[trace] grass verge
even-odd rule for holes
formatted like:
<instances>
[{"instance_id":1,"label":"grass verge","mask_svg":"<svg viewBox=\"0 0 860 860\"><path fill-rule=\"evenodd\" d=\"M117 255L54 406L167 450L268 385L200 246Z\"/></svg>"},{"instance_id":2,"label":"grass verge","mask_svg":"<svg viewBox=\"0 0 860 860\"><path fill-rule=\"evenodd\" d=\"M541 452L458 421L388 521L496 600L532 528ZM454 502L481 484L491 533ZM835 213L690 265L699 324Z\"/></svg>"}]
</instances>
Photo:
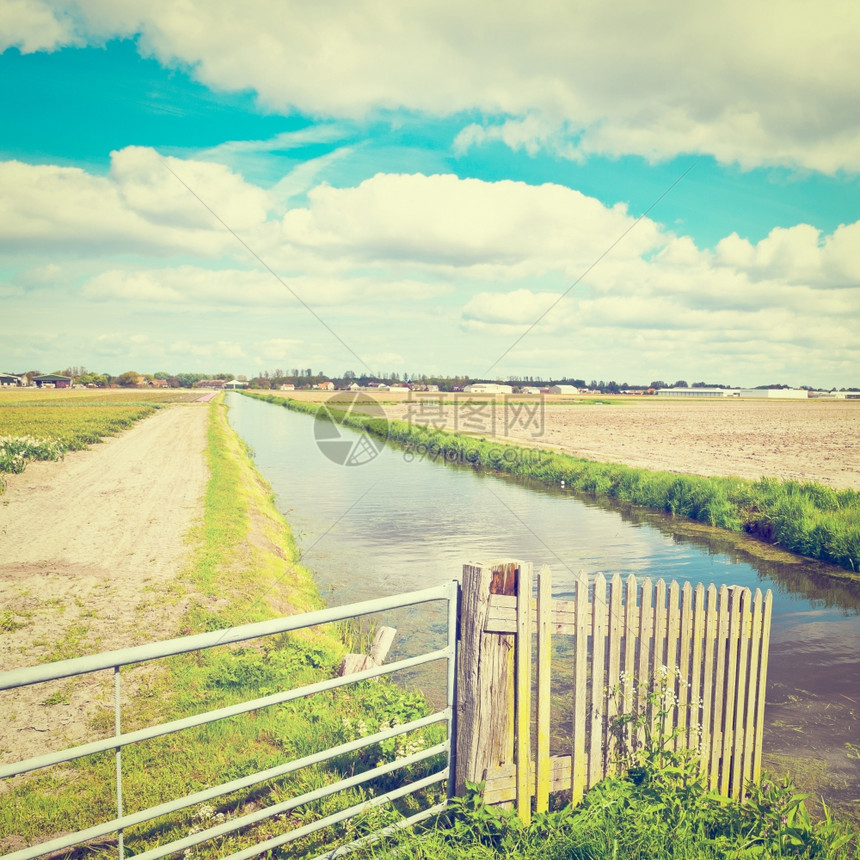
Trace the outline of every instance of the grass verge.
<instances>
[{"instance_id":1,"label":"grass verge","mask_svg":"<svg viewBox=\"0 0 860 860\"><path fill-rule=\"evenodd\" d=\"M189 537L196 550L189 568L165 599L183 599L188 604L180 633L197 633L319 608L322 604L310 572L299 563L297 550L288 526L275 507L271 490L252 465L245 446L228 425L222 397L211 404L207 453L210 471L201 521ZM406 722L431 712L422 697L389 683L363 683L125 747L123 754L124 812L128 814L372 734L382 726ZM131 701L123 709L123 731L173 720L332 677L345 650L343 630L329 627L210 649L122 670L123 683ZM329 762L243 788L125 830L124 842L132 854L242 818L250 822L238 835L224 835L185 851L184 859L222 856L359 802L382 789L393 787L403 777L397 772L364 786L286 811L271 820L252 823L259 810L402 756L405 751L439 742L434 726ZM114 818L114 757L111 751L12 779L0 788L0 854L46 840L60 833ZM105 837L64 855L69 857L116 856L116 839ZM333 835L324 831L291 844L291 857L318 853ZM112 735L113 714L108 697L90 729L89 739ZM414 765L412 773L419 774L426 765Z\"/></svg>"},{"instance_id":2,"label":"grass verge","mask_svg":"<svg viewBox=\"0 0 860 860\"><path fill-rule=\"evenodd\" d=\"M352 412L338 412L338 422L376 435L425 457L480 469L521 476L599 496L605 496L684 517L735 532L745 532L789 551L833 563L856 575L860 570L860 493L852 490L837 490L812 482L783 481L765 477L755 481L732 477L710 477L645 470L618 464L597 462L545 450L500 443L413 425L404 421L375 418ZM241 392L246 395L299 412L316 415L320 405L271 395ZM328 411L337 411L330 399L326 403Z\"/></svg>"}]
</instances>

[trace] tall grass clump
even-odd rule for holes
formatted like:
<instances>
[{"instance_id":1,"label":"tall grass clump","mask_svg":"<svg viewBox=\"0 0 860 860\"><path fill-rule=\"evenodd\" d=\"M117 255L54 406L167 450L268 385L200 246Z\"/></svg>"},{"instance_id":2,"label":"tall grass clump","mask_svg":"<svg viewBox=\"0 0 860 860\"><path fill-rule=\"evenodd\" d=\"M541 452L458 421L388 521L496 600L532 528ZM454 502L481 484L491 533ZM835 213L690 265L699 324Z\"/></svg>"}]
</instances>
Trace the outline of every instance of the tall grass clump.
<instances>
[{"instance_id":1,"label":"tall grass clump","mask_svg":"<svg viewBox=\"0 0 860 860\"><path fill-rule=\"evenodd\" d=\"M691 475L646 470L613 463L601 463L556 452L528 448L452 433L396 420L388 421L351 412L337 412L337 402L330 399L325 404L342 424L373 434L405 449L412 456L532 479L598 496L618 499L735 532L745 532L795 553L833 563L851 572L860 572L860 493L852 490L836 490L811 482L784 481L765 477L755 481L733 477ZM244 394L300 412L326 418L318 403L298 401L272 395L243 392Z\"/></svg>"}]
</instances>

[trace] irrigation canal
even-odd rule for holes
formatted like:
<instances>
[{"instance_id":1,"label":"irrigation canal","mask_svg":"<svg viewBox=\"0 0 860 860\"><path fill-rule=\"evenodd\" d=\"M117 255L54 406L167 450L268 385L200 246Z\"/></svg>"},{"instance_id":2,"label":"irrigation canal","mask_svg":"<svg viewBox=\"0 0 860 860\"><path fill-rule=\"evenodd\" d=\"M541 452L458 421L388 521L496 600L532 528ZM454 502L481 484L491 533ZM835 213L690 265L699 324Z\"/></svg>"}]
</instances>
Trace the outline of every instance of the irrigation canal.
<instances>
[{"instance_id":1,"label":"irrigation canal","mask_svg":"<svg viewBox=\"0 0 860 860\"><path fill-rule=\"evenodd\" d=\"M322 596L332 606L420 588L456 577L464 562L516 558L552 566L554 597L569 596L574 572L629 575L774 589L774 604L765 734L765 767L795 772L803 788L849 810L860 821L860 583L828 576L838 568L772 549L754 540L665 515L575 494L560 487L475 472L472 468L435 462L387 445L360 467L340 465L322 452L317 440L325 422L237 394L229 394L230 423L251 448L258 468L274 489L278 505L294 531L305 564L313 570ZM407 612L388 622L399 629L394 657L431 644L442 628L442 619L425 610ZM412 679L433 696L433 678ZM360 435L344 429L346 443Z\"/></svg>"}]
</instances>

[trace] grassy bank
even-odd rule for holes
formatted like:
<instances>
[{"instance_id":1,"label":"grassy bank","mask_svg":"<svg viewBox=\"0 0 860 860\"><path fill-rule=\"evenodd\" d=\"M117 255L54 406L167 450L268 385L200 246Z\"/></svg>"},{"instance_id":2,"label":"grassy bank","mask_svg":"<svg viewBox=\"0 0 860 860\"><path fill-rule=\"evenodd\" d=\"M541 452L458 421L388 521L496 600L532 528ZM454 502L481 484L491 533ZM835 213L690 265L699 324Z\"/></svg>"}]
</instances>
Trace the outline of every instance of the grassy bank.
<instances>
[{"instance_id":1,"label":"grassy bank","mask_svg":"<svg viewBox=\"0 0 860 860\"><path fill-rule=\"evenodd\" d=\"M754 481L733 477L709 477L644 470L613 463L600 463L540 449L533 449L445 432L400 421L388 421L353 413L339 413L343 424L364 430L407 448L420 456L534 479L600 496L605 496L692 519L735 532L746 532L800 555L831 562L855 574L860 572L860 493L852 490L837 490L810 482L803 483L766 478ZM244 392L248 395L303 413L316 414L320 404Z\"/></svg>"},{"instance_id":2,"label":"grassy bank","mask_svg":"<svg viewBox=\"0 0 860 860\"><path fill-rule=\"evenodd\" d=\"M207 454L210 472L202 518L189 537L194 550L192 563L158 599L186 606L179 634L197 633L319 608L322 604L310 572L300 564L290 529L274 505L273 493L252 465L246 448L226 422L226 407L218 398L210 407ZM124 811L133 812L371 734L383 724L404 722L430 712L422 697L387 683L365 683L129 746L123 751ZM130 700L122 715L126 732L332 677L346 648L343 629L329 627L220 647L123 670L123 684ZM0 854L114 817L114 753L104 753L18 778L4 785L0 807ZM125 831L124 840L132 854L240 817L402 755L403 744L423 746L439 741L429 729L342 759L241 789ZM363 800L370 788L357 788L248 827L242 836L224 836L186 852L185 859L220 856ZM106 705L89 728L89 739L112 733L113 717L108 686L104 698ZM116 856L116 841L104 839L67 856ZM330 833L296 842L290 856L319 853Z\"/></svg>"}]
</instances>

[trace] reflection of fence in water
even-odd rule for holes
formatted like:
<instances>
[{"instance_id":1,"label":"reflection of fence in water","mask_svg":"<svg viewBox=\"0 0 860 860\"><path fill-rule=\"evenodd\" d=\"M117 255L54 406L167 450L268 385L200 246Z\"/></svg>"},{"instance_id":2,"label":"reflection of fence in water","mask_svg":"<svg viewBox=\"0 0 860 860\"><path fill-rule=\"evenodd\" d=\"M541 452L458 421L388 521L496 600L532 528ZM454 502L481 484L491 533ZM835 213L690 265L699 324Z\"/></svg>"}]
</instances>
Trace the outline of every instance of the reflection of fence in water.
<instances>
[{"instance_id":1,"label":"reflection of fence in water","mask_svg":"<svg viewBox=\"0 0 860 860\"><path fill-rule=\"evenodd\" d=\"M672 702L665 730L677 734L672 747L698 748L711 788L738 798L746 780L759 776L765 688L772 596L737 587L696 586L613 577L608 583L601 574L591 584L583 575L576 580L574 600L550 600L550 571L545 566L539 577L537 602L532 597L532 565L512 561L485 566L465 566L463 579L462 634L458 690L458 783L486 781L485 797L491 804L516 799L519 814L528 815L530 793L536 793L538 810L546 809L549 791L568 791L576 803L586 789L614 770L620 750L609 729L622 701L636 712L648 707L648 685L660 676ZM571 696L551 698L551 636L573 637ZM550 757L550 727L559 719L570 728L569 753ZM537 637L535 730L532 738L532 636ZM654 728L658 715L649 711L649 725ZM641 731L630 742L642 743Z\"/></svg>"}]
</instances>

